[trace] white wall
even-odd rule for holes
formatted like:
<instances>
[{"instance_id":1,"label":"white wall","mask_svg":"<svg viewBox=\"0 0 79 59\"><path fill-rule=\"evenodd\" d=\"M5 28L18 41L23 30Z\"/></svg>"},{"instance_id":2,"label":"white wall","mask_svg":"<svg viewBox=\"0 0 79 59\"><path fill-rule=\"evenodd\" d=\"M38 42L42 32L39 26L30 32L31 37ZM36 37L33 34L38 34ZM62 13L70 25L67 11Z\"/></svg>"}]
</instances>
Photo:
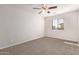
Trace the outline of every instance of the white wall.
<instances>
[{"instance_id":1,"label":"white wall","mask_svg":"<svg viewBox=\"0 0 79 59\"><path fill-rule=\"evenodd\" d=\"M18 44L22 43L35 39L39 38L44 36L44 20L43 19L39 14L31 12L32 11L29 11L17 8L7 5L0 5L0 49L4 48Z\"/></svg>"},{"instance_id":2,"label":"white wall","mask_svg":"<svg viewBox=\"0 0 79 59\"><path fill-rule=\"evenodd\" d=\"M79 41L79 10L78 13L78 22L77 20L78 24L77 26L78 30L77 29L78 33L77 31L78 35L77 33L78 39L78 43Z\"/></svg>"},{"instance_id":3,"label":"white wall","mask_svg":"<svg viewBox=\"0 0 79 59\"><path fill-rule=\"evenodd\" d=\"M51 37L54 38L58 38L72 41L79 41L78 36L77 32L78 34L78 25L77 27L78 23L78 17L77 19L78 14L77 13L79 12L75 11L72 11L74 12L70 12L58 15L54 16L48 17L45 18L45 36ZM52 30L52 22L53 18L57 18L56 17L64 18L64 30Z\"/></svg>"}]
</instances>

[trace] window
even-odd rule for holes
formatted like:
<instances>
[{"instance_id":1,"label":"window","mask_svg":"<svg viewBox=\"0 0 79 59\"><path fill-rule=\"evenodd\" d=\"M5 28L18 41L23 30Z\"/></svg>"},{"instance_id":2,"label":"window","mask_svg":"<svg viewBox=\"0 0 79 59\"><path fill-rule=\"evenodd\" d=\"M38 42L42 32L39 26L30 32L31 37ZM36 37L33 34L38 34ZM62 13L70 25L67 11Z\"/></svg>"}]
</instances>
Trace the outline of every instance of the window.
<instances>
[{"instance_id":1,"label":"window","mask_svg":"<svg viewBox=\"0 0 79 59\"><path fill-rule=\"evenodd\" d=\"M55 30L63 30L64 28L64 22L63 18L55 18L57 19L53 19L52 25L52 29Z\"/></svg>"}]
</instances>

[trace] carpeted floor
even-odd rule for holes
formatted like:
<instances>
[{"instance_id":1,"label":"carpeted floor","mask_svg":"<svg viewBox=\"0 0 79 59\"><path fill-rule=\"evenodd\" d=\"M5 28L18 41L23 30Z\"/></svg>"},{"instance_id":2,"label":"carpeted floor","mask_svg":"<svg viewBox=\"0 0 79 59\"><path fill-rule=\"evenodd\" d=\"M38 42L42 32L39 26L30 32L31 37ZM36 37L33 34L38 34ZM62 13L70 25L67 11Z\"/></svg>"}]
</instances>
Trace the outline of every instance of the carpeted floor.
<instances>
[{"instance_id":1,"label":"carpeted floor","mask_svg":"<svg viewBox=\"0 0 79 59\"><path fill-rule=\"evenodd\" d=\"M4 49L0 50L0 54L3 55L78 55L79 53L79 46L72 45L66 44L64 42L65 40L58 39L45 37L43 38L42 38L30 41L19 45L14 46Z\"/></svg>"}]
</instances>

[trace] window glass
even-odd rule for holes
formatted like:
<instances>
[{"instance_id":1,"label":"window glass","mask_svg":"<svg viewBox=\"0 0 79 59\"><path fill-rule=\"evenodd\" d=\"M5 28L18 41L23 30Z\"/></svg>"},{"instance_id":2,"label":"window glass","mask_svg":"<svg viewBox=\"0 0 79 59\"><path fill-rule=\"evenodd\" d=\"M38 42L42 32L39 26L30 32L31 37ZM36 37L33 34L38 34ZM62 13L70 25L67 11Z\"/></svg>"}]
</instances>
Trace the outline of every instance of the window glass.
<instances>
[{"instance_id":1,"label":"window glass","mask_svg":"<svg viewBox=\"0 0 79 59\"><path fill-rule=\"evenodd\" d=\"M55 30L63 30L64 28L64 22L63 18L55 18L57 19L53 19L52 29Z\"/></svg>"}]
</instances>

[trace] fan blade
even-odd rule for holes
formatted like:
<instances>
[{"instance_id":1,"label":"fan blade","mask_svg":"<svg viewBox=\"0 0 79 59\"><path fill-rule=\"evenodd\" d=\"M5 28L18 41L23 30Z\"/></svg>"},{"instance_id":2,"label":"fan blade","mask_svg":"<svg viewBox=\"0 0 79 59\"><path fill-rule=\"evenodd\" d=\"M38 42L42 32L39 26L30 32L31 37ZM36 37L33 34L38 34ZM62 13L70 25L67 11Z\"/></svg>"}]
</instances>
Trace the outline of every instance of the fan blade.
<instances>
[{"instance_id":1,"label":"fan blade","mask_svg":"<svg viewBox=\"0 0 79 59\"><path fill-rule=\"evenodd\" d=\"M32 8L35 9L42 9L40 8Z\"/></svg>"},{"instance_id":2,"label":"fan blade","mask_svg":"<svg viewBox=\"0 0 79 59\"><path fill-rule=\"evenodd\" d=\"M47 9L53 9L58 7L56 6L52 6L54 7L50 7Z\"/></svg>"},{"instance_id":3,"label":"fan blade","mask_svg":"<svg viewBox=\"0 0 79 59\"><path fill-rule=\"evenodd\" d=\"M39 14L43 12L41 11L40 11Z\"/></svg>"}]
</instances>

